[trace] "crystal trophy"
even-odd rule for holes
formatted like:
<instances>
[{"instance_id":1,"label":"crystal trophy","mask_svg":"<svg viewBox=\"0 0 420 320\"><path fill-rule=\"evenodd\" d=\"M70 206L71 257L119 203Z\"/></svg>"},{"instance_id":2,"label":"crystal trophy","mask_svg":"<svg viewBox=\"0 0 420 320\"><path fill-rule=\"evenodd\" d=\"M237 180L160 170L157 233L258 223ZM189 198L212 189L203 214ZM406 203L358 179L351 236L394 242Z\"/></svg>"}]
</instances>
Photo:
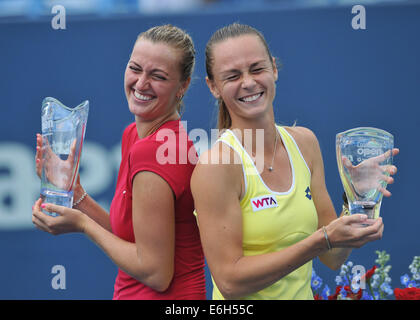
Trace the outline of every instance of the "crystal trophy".
<instances>
[{"instance_id":1,"label":"crystal trophy","mask_svg":"<svg viewBox=\"0 0 420 320\"><path fill-rule=\"evenodd\" d=\"M369 219L374 219L379 217L383 194L381 190L385 189L387 185L386 179L389 175L387 168L392 165L392 151L394 143L393 135L381 129L366 127L361 127L348 130L336 135L336 153L340 177L348 200L350 213L353 214L359 213L367 215Z\"/></svg>"},{"instance_id":2,"label":"crystal trophy","mask_svg":"<svg viewBox=\"0 0 420 320\"><path fill-rule=\"evenodd\" d=\"M73 204L73 191L78 173L83 143L86 129L89 107L89 102L85 101L73 109L67 107L57 100L50 97L43 99L41 116L42 124L42 157L41 196L46 203L51 203L71 208ZM44 210L45 213L56 216L56 213L50 213Z\"/></svg>"}]
</instances>

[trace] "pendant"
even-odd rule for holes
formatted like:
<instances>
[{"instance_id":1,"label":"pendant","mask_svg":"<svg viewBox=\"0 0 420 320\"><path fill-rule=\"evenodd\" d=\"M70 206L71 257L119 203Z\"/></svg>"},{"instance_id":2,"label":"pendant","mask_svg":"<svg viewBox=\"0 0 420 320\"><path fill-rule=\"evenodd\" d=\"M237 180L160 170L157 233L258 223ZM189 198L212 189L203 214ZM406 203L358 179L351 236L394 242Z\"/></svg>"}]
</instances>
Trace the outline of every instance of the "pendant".
<instances>
[{"instance_id":1,"label":"pendant","mask_svg":"<svg viewBox=\"0 0 420 320\"><path fill-rule=\"evenodd\" d=\"M271 173L273 171L273 167L270 166L268 169Z\"/></svg>"}]
</instances>

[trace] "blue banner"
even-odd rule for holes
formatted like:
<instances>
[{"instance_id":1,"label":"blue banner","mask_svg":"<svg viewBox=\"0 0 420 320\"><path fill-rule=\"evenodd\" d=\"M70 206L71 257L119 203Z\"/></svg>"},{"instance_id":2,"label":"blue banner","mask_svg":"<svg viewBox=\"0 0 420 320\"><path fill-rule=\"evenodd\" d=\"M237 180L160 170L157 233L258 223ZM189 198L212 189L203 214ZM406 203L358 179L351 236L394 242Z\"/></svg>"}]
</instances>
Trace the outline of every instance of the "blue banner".
<instances>
[{"instance_id":1,"label":"blue banner","mask_svg":"<svg viewBox=\"0 0 420 320\"><path fill-rule=\"evenodd\" d=\"M50 95L70 106L75 106L84 100L90 100L90 110L80 172L82 184L89 194L108 210L113 194L120 158L120 141L123 129L133 120L126 103L123 85L124 70L137 35L151 26L166 23L174 24L188 31L196 42L197 62L193 80L185 99L186 108L183 117L190 132L196 128L204 129L211 138L211 128L215 127L217 111L214 100L205 83L204 51L206 42L214 31L220 27L236 21L252 25L263 32L272 52L283 65L279 73L275 103L275 114L278 124L306 126L313 130L317 136L323 153L327 186L337 211L341 210L342 185L339 178L335 154L335 134L351 128L365 126L377 127L392 133L401 153L394 159L399 171L389 189L394 195L390 198L384 198L381 209L385 227L383 239L353 251L350 260L369 269L375 262L375 250L386 250L391 256L393 286L399 287L400 275L406 273L414 255L420 255L419 227L420 221L416 203L420 173L415 166L420 153L418 146L420 121L420 41L420 5L415 5L365 6L365 24L354 20L357 14L352 12L352 6L290 10L259 11L235 13L200 13L184 15L152 16L137 15L120 18L85 19L67 15L64 28L59 28L61 21L53 20L55 15L31 22L0 22L0 99L2 122L0 129L0 247L2 253L0 267L0 299L111 299L117 269L101 250L82 235L72 234L53 237L35 229L31 221L31 207L39 195L40 182L35 173L34 158L37 133L41 130L40 112L42 99ZM333 283L336 273L327 269L315 259L315 268L323 278ZM207 278L209 293L211 297L211 280ZM206 147L208 141L201 141L201 150Z\"/></svg>"}]
</instances>

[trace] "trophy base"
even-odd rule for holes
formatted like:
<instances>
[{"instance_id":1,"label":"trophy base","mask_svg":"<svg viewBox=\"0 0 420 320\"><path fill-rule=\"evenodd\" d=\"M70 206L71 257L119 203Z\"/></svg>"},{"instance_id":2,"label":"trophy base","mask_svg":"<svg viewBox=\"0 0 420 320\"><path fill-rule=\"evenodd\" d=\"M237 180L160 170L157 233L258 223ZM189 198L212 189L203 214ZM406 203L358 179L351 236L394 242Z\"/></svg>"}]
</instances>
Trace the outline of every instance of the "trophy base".
<instances>
[{"instance_id":1,"label":"trophy base","mask_svg":"<svg viewBox=\"0 0 420 320\"><path fill-rule=\"evenodd\" d=\"M41 199L42 197L44 203L50 203L71 208L72 208L73 202L73 191L66 192L64 191L54 191L46 189L42 189L41 192ZM45 213L46 214L54 217L58 216L58 214L54 212L48 212L44 210L41 211Z\"/></svg>"},{"instance_id":2,"label":"trophy base","mask_svg":"<svg viewBox=\"0 0 420 320\"><path fill-rule=\"evenodd\" d=\"M349 204L349 210L351 214L363 214L367 215L368 219L375 219L376 217L375 215L377 207L377 203L372 201L356 201L354 202ZM360 226L365 227L371 225L369 224L360 224Z\"/></svg>"}]
</instances>

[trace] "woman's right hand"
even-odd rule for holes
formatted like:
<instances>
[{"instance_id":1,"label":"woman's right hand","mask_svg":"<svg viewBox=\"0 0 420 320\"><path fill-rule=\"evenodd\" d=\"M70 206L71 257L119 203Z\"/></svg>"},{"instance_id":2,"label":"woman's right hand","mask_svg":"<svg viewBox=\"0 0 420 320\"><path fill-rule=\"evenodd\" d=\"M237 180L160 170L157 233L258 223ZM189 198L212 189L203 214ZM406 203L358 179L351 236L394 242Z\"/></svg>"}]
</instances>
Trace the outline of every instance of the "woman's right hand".
<instances>
[{"instance_id":1,"label":"woman's right hand","mask_svg":"<svg viewBox=\"0 0 420 320\"><path fill-rule=\"evenodd\" d=\"M71 144L69 156L65 161L61 159L54 153L49 144L43 145L43 139L41 134L36 134L36 153L35 157L36 173L40 179L42 176L42 169L44 165L45 175L49 182L62 189L71 189L70 185L72 181L73 167L75 159L76 145L76 140ZM76 184L80 184L80 180L78 175Z\"/></svg>"},{"instance_id":2,"label":"woman's right hand","mask_svg":"<svg viewBox=\"0 0 420 320\"><path fill-rule=\"evenodd\" d=\"M42 157L43 159L42 150L42 135L38 133L36 135L36 151L35 158L36 172L39 178L41 179L42 173Z\"/></svg>"},{"instance_id":3,"label":"woman's right hand","mask_svg":"<svg viewBox=\"0 0 420 320\"><path fill-rule=\"evenodd\" d=\"M363 214L354 214L349 216L343 216L333 221L325 227L332 248L359 248L369 242L381 239L383 234L384 225L381 217L374 219L367 219L367 216Z\"/></svg>"}]
</instances>

